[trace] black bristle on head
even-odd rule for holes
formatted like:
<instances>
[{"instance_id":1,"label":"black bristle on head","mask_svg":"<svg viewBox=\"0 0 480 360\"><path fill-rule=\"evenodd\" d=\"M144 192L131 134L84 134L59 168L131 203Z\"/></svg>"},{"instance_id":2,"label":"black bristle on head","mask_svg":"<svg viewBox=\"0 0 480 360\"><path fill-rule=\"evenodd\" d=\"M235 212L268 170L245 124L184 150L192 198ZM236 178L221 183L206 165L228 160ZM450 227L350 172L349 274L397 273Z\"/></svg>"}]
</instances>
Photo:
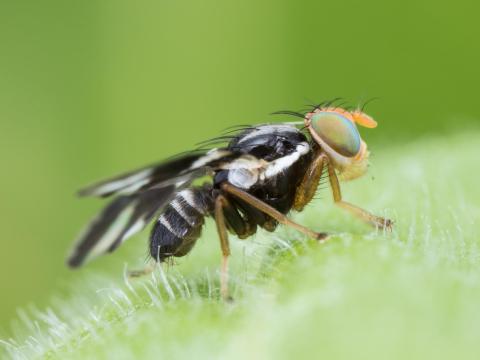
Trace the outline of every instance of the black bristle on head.
<instances>
[{"instance_id":1,"label":"black bristle on head","mask_svg":"<svg viewBox=\"0 0 480 360\"><path fill-rule=\"evenodd\" d=\"M336 98L335 98L331 100L326 102L323 106L328 107L332 106L335 102L342 100L344 98L338 97Z\"/></svg>"},{"instance_id":2,"label":"black bristle on head","mask_svg":"<svg viewBox=\"0 0 480 360\"><path fill-rule=\"evenodd\" d=\"M342 102L336 105L337 108L340 108L344 106L348 106L348 102L347 101L343 101L345 102Z\"/></svg>"},{"instance_id":3,"label":"black bristle on head","mask_svg":"<svg viewBox=\"0 0 480 360\"><path fill-rule=\"evenodd\" d=\"M226 136L221 136L207 140L198 143L195 145L201 147L217 144L224 143L229 141L236 137L235 136L229 135L224 135Z\"/></svg>"},{"instance_id":4,"label":"black bristle on head","mask_svg":"<svg viewBox=\"0 0 480 360\"><path fill-rule=\"evenodd\" d=\"M320 102L316 104L311 105L313 108L313 110L319 109L323 107L327 102L328 101L324 101Z\"/></svg>"},{"instance_id":5,"label":"black bristle on head","mask_svg":"<svg viewBox=\"0 0 480 360\"><path fill-rule=\"evenodd\" d=\"M363 104L360 108L360 111L363 112L364 112L365 109L368 104L376 100L377 100L381 99L378 97L374 97L368 100L364 103Z\"/></svg>"},{"instance_id":6,"label":"black bristle on head","mask_svg":"<svg viewBox=\"0 0 480 360\"><path fill-rule=\"evenodd\" d=\"M273 115L289 115L301 118L303 119L306 116L303 114L298 112L287 110L283 110L281 111L277 111L270 114Z\"/></svg>"},{"instance_id":7,"label":"black bristle on head","mask_svg":"<svg viewBox=\"0 0 480 360\"><path fill-rule=\"evenodd\" d=\"M231 127L229 131L229 129L224 130L223 134L225 135L232 134L237 134L242 132L256 129L257 126L247 125L243 127L238 126L236 127Z\"/></svg>"},{"instance_id":8,"label":"black bristle on head","mask_svg":"<svg viewBox=\"0 0 480 360\"><path fill-rule=\"evenodd\" d=\"M224 133L231 130L235 131L242 130L246 128L248 128L252 126L251 124L245 124L243 125L236 125L230 126L224 129L223 132Z\"/></svg>"}]
</instances>

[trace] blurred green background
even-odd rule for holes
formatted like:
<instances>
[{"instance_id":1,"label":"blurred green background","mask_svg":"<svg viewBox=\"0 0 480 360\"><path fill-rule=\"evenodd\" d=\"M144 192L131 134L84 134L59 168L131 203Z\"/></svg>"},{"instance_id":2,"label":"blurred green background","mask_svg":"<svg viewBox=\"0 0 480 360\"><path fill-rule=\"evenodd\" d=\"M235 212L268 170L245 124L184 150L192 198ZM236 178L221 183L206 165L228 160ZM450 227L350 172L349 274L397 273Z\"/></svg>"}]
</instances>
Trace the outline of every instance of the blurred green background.
<instances>
[{"instance_id":1,"label":"blurred green background","mask_svg":"<svg viewBox=\"0 0 480 360\"><path fill-rule=\"evenodd\" d=\"M464 131L477 126L480 115L477 90L480 77L479 3L472 1L443 2L422 0L397 2L371 1L137 1L2 1L0 5L0 255L0 326L5 329L17 309L33 302L43 307L53 294L62 294L79 274L118 271L127 257L143 261L146 237L142 236L122 247L115 256L96 261L80 272L70 272L64 265L64 258L78 231L101 205L95 200L77 200L73 195L76 189L94 180L154 161L184 150L232 125L284 120L267 115L274 110L303 108L305 103L341 96L355 104L376 96L381 99L369 105L369 112L379 121L379 129L364 134L375 152L391 143L438 133Z\"/></svg>"}]
</instances>

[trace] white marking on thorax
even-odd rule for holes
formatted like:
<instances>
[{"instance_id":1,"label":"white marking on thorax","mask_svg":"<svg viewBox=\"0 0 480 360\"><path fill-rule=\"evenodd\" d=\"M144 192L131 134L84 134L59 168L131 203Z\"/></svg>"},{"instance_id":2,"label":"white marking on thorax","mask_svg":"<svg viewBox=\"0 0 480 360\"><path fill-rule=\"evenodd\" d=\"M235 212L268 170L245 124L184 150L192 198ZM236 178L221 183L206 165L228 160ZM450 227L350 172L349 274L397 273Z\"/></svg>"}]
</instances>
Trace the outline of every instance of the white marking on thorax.
<instances>
[{"instance_id":1,"label":"white marking on thorax","mask_svg":"<svg viewBox=\"0 0 480 360\"><path fill-rule=\"evenodd\" d=\"M258 182L259 175L259 171L255 169L249 169L242 168L238 169L234 169L229 171L228 176L228 181L233 185L239 188L244 189L248 189Z\"/></svg>"},{"instance_id":2,"label":"white marking on thorax","mask_svg":"<svg viewBox=\"0 0 480 360\"><path fill-rule=\"evenodd\" d=\"M269 163L264 170L260 175L260 179L264 180L275 176L282 172L293 164L298 161L300 157L306 154L310 151L310 147L307 142L303 142L298 144L295 151L293 153L275 160Z\"/></svg>"},{"instance_id":3,"label":"white marking on thorax","mask_svg":"<svg viewBox=\"0 0 480 360\"><path fill-rule=\"evenodd\" d=\"M289 125L265 125L263 126L258 127L254 130L253 130L240 140L238 143L239 144L248 140L255 137L260 136L271 134L276 132L277 131L282 131L295 133L299 131L298 129L293 126Z\"/></svg>"},{"instance_id":4,"label":"white marking on thorax","mask_svg":"<svg viewBox=\"0 0 480 360\"><path fill-rule=\"evenodd\" d=\"M264 167L268 163L262 159L259 159L251 155L246 154L228 163L226 163L219 168L226 170L241 169L256 169Z\"/></svg>"}]
</instances>

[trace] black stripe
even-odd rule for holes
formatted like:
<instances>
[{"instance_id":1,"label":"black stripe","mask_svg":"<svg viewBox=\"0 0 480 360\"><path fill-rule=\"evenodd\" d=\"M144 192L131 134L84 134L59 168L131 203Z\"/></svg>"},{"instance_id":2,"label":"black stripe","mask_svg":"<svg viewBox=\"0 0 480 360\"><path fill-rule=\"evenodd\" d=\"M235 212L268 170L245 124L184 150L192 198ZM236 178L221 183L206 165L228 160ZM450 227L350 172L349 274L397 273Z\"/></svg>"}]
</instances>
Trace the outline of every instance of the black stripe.
<instances>
[{"instance_id":1,"label":"black stripe","mask_svg":"<svg viewBox=\"0 0 480 360\"><path fill-rule=\"evenodd\" d=\"M112 240L111 244L107 251L111 252L117 248L122 242L124 236L128 231L138 220L143 218L147 222L170 200L174 192L175 186L170 186L165 188L149 190L139 195L122 196L115 199L88 225L87 229L78 241L72 253L67 262L70 267L78 267L83 263L97 243L101 242L103 238L110 228L111 224L115 222L118 217L125 210L130 206L134 206L133 211L128 220L124 223L116 238Z\"/></svg>"},{"instance_id":2,"label":"black stripe","mask_svg":"<svg viewBox=\"0 0 480 360\"><path fill-rule=\"evenodd\" d=\"M153 259L157 260L157 256L161 262L166 258L173 255L178 247L181 245L183 240L174 234L164 225L158 221L157 221L151 233L150 240L150 253Z\"/></svg>"},{"instance_id":3,"label":"black stripe","mask_svg":"<svg viewBox=\"0 0 480 360\"><path fill-rule=\"evenodd\" d=\"M169 224L174 234L178 237L182 238L187 236L192 227L171 205L168 205L166 210L162 216L164 220Z\"/></svg>"},{"instance_id":4,"label":"black stripe","mask_svg":"<svg viewBox=\"0 0 480 360\"><path fill-rule=\"evenodd\" d=\"M211 196L212 186L211 184L207 184L200 188L191 188L195 204L198 208L195 210L199 210L205 215L213 211L214 201Z\"/></svg>"},{"instance_id":5,"label":"black stripe","mask_svg":"<svg viewBox=\"0 0 480 360\"><path fill-rule=\"evenodd\" d=\"M204 152L191 152L168 161L144 167L97 183L80 190L78 193L79 196L91 196L99 188L113 182L121 181L144 171L151 170L151 173L146 177L149 185L177 177L181 172L187 169L196 161L204 155ZM124 186L120 186L112 192L102 193L98 196L107 197L134 184L130 182L126 182Z\"/></svg>"},{"instance_id":6,"label":"black stripe","mask_svg":"<svg viewBox=\"0 0 480 360\"><path fill-rule=\"evenodd\" d=\"M116 219L131 203L133 199L130 197L119 197L111 203L93 220L84 234L83 234L81 239L76 246L73 253L69 258L67 262L70 267L77 267L81 265L90 251L101 239L108 230L110 226Z\"/></svg>"}]
</instances>

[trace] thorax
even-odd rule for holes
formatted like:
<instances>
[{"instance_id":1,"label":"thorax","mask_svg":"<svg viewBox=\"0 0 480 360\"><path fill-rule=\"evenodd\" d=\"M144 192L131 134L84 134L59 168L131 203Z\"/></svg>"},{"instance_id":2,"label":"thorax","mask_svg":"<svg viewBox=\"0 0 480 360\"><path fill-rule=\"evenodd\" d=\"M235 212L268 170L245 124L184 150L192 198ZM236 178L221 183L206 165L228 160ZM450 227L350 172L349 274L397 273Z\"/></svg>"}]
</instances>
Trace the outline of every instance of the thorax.
<instances>
[{"instance_id":1,"label":"thorax","mask_svg":"<svg viewBox=\"0 0 480 360\"><path fill-rule=\"evenodd\" d=\"M258 159L265 160L265 166L261 168L241 168L222 171L216 174L214 182L216 184L226 181L252 194L273 206L277 205L281 208L289 209L297 187L303 176L311 158L311 147L305 135L293 126L283 125L263 125L253 129L249 129L241 133L229 143L228 149L234 151L252 155Z\"/></svg>"}]
</instances>

